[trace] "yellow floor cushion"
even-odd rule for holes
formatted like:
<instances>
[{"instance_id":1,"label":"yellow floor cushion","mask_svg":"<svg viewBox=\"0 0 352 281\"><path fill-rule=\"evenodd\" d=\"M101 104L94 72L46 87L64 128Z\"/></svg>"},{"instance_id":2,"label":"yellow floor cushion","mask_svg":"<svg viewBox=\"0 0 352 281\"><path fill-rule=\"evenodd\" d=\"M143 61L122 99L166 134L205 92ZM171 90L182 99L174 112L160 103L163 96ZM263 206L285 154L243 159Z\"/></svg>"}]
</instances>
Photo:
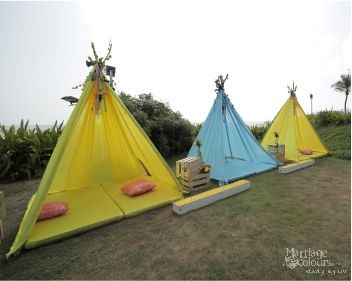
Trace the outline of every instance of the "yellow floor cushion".
<instances>
[{"instance_id":1,"label":"yellow floor cushion","mask_svg":"<svg viewBox=\"0 0 352 281\"><path fill-rule=\"evenodd\" d=\"M172 187L168 186L164 183L153 178L148 176L144 176L146 177L141 177L113 183L103 185L105 189L116 203L121 209L126 217L130 217L144 212L170 203L182 198L182 194L176 187ZM131 197L121 191L121 188L125 185L137 179L145 179L152 183L156 185L154 189L150 191L143 194L137 196Z\"/></svg>"},{"instance_id":2,"label":"yellow floor cushion","mask_svg":"<svg viewBox=\"0 0 352 281\"><path fill-rule=\"evenodd\" d=\"M113 201L100 185L95 186L66 191L48 195L45 202L62 201L66 202L70 208L64 215L47 220L36 222L29 236L25 245L26 248L33 248L77 234L123 218L123 212Z\"/></svg>"},{"instance_id":3,"label":"yellow floor cushion","mask_svg":"<svg viewBox=\"0 0 352 281\"><path fill-rule=\"evenodd\" d=\"M313 151L312 154L309 155L299 154L299 161L308 159L319 158L327 155L327 153L323 152L319 152Z\"/></svg>"}]
</instances>

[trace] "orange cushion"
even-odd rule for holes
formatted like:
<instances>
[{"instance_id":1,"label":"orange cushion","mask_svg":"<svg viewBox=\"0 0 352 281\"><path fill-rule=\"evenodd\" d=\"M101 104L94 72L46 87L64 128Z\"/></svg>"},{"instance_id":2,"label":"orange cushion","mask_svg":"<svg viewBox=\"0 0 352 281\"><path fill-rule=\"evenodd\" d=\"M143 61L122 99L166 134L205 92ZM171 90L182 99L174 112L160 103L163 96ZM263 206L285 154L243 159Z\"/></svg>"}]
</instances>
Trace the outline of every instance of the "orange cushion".
<instances>
[{"instance_id":1,"label":"orange cushion","mask_svg":"<svg viewBox=\"0 0 352 281\"><path fill-rule=\"evenodd\" d=\"M38 221L49 219L55 217L60 216L66 213L69 209L67 203L58 201L59 202L52 202L46 203L44 204L38 217L37 220Z\"/></svg>"},{"instance_id":2,"label":"orange cushion","mask_svg":"<svg viewBox=\"0 0 352 281\"><path fill-rule=\"evenodd\" d=\"M129 196L136 196L142 194L151 190L155 187L155 184L143 179L140 179L125 185L121 190L126 194Z\"/></svg>"},{"instance_id":3,"label":"orange cushion","mask_svg":"<svg viewBox=\"0 0 352 281\"><path fill-rule=\"evenodd\" d=\"M300 153L304 155L311 155L313 153L312 149L300 149Z\"/></svg>"}]
</instances>

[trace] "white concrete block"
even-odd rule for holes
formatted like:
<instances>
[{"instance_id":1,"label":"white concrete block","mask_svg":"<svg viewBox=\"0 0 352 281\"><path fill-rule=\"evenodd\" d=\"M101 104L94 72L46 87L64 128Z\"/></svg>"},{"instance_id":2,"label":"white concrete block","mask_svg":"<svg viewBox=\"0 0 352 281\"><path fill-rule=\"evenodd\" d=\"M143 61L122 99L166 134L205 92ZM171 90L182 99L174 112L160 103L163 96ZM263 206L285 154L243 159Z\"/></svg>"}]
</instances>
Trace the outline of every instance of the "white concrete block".
<instances>
[{"instance_id":1,"label":"white concrete block","mask_svg":"<svg viewBox=\"0 0 352 281\"><path fill-rule=\"evenodd\" d=\"M240 180L221 187L215 188L211 190L183 199L173 203L173 211L178 214L181 215L208 205L220 200L231 196L246 190L250 188L250 182L246 180Z\"/></svg>"},{"instance_id":2,"label":"white concrete block","mask_svg":"<svg viewBox=\"0 0 352 281\"><path fill-rule=\"evenodd\" d=\"M304 160L290 164L279 167L279 172L285 174L290 173L294 171L298 170L311 166L315 164L315 160L313 159L306 159L308 160Z\"/></svg>"}]
</instances>

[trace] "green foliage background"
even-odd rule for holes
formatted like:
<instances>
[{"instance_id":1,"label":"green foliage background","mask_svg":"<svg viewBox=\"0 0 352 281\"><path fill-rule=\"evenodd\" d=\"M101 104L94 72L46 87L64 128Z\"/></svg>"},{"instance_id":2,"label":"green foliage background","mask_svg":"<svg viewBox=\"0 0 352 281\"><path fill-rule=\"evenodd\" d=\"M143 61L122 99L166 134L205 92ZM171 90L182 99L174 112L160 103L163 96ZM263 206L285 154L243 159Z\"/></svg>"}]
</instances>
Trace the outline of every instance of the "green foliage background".
<instances>
[{"instance_id":1,"label":"green foliage background","mask_svg":"<svg viewBox=\"0 0 352 281\"><path fill-rule=\"evenodd\" d=\"M351 122L351 113L352 112L348 111L345 113L341 111L328 110L324 110L319 112L315 114L308 115L309 118L312 123L315 127L319 127L333 125L337 126L344 125L349 125Z\"/></svg>"},{"instance_id":2,"label":"green foliage background","mask_svg":"<svg viewBox=\"0 0 352 281\"><path fill-rule=\"evenodd\" d=\"M259 143L261 142L265 134L269 128L271 124L271 122L266 122L262 125L255 125L249 126L249 128L252 133Z\"/></svg>"},{"instance_id":3,"label":"green foliage background","mask_svg":"<svg viewBox=\"0 0 352 281\"><path fill-rule=\"evenodd\" d=\"M16 128L12 125L9 129L0 124L0 181L10 181L41 177L45 169L54 148L60 136L63 129L63 122L59 126L57 121L51 129L42 130L38 125L33 129L28 129L28 122L21 120L20 125ZM118 95L123 102L149 137L164 158L175 159L175 156L182 155L186 155L198 133L201 128L202 124L193 124L186 119L182 117L181 113L173 111L167 103L156 100L151 94L142 94L137 97L133 97L123 92ZM351 135L351 112L346 113L330 110L326 110L309 116L310 120L329 150L336 158L345 159L350 159ZM263 125L257 125L248 127L260 143L271 123L267 122Z\"/></svg>"},{"instance_id":4,"label":"green foliage background","mask_svg":"<svg viewBox=\"0 0 352 281\"><path fill-rule=\"evenodd\" d=\"M42 131L37 124L34 129L28 129L28 120L26 123L21 119L20 125L17 129L13 125L7 130L4 125L0 125L0 181L8 180L6 181L28 179L34 177L38 177L42 176L54 148L63 129L63 122L58 126L56 121L53 127Z\"/></svg>"},{"instance_id":5,"label":"green foliage background","mask_svg":"<svg viewBox=\"0 0 352 281\"><path fill-rule=\"evenodd\" d=\"M63 122L58 126L56 121L52 128L42 131L38 125L33 129L28 129L28 122L21 121L19 127L12 126L8 128L0 124L0 181L10 181L41 177L43 173L63 129ZM198 124L194 125L186 119L182 117L181 113L173 111L167 103L155 100L151 94L142 94L137 97L133 97L122 92L118 95L123 102L146 133L164 158L172 157L183 153L184 154L189 150L195 137L202 125Z\"/></svg>"},{"instance_id":6,"label":"green foliage background","mask_svg":"<svg viewBox=\"0 0 352 281\"><path fill-rule=\"evenodd\" d=\"M168 158L168 157L183 153L189 150L195 137L197 128L189 121L182 117L181 113L172 111L168 103L164 103L153 98L152 94L142 94L135 98L123 92L120 92L119 96L133 116L144 130L163 157Z\"/></svg>"}]
</instances>

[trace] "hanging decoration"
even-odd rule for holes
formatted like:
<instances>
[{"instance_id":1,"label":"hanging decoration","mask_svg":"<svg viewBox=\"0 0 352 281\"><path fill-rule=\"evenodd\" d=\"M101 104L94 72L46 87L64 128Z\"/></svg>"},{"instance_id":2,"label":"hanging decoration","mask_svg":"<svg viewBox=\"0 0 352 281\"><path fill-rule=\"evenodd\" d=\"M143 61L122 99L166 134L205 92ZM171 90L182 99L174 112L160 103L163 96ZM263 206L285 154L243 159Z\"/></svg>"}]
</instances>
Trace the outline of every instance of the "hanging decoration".
<instances>
[{"instance_id":1,"label":"hanging decoration","mask_svg":"<svg viewBox=\"0 0 352 281\"><path fill-rule=\"evenodd\" d=\"M99 114L100 110L100 105L103 100L104 111L107 112L106 93L104 89L105 83L109 82L106 77L105 73L103 71L105 67L105 62L112 58L111 54L112 44L113 43L109 42L108 52L105 58L101 57L99 58L96 52L95 47L92 41L91 46L93 51L94 59L88 55L88 59L86 62L87 67L93 66L93 70L91 74L91 81L95 81L94 102L93 108L96 114Z\"/></svg>"}]
</instances>

